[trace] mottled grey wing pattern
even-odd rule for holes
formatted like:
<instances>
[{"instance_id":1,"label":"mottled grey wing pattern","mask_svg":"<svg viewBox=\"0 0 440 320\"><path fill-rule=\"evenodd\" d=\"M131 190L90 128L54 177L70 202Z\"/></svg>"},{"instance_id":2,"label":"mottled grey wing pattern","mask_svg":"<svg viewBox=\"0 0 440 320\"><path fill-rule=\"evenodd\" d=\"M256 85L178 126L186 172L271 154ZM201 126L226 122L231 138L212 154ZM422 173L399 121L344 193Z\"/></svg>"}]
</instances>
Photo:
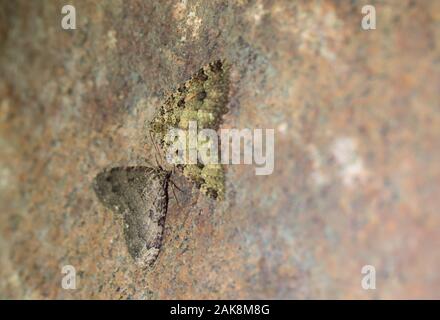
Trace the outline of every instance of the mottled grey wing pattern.
<instances>
[{"instance_id":1,"label":"mottled grey wing pattern","mask_svg":"<svg viewBox=\"0 0 440 320\"><path fill-rule=\"evenodd\" d=\"M161 245L162 239L168 200L167 189L170 173L158 168L154 168L139 166L137 167L117 167L105 170L98 174L95 178L93 183L93 187L100 201L107 207L115 212L123 215L124 221L124 233L129 252L137 264L142 267L152 264L157 258Z\"/></svg>"}]
</instances>

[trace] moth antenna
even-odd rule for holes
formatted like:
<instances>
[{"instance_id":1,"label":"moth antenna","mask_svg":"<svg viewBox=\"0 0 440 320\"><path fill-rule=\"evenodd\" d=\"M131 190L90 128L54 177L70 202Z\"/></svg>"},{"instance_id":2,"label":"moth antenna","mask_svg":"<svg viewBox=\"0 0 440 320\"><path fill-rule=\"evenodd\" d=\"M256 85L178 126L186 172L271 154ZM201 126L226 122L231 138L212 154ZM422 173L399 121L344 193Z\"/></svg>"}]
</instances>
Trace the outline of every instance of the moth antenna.
<instances>
[{"instance_id":1,"label":"moth antenna","mask_svg":"<svg viewBox=\"0 0 440 320\"><path fill-rule=\"evenodd\" d=\"M149 132L150 138L157 153L157 154L162 155L162 154L157 145L151 133L151 129Z\"/></svg>"},{"instance_id":2,"label":"moth antenna","mask_svg":"<svg viewBox=\"0 0 440 320\"><path fill-rule=\"evenodd\" d=\"M170 179L169 181L170 181L173 186L181 192L183 193L183 190L178 187L175 183L175 182Z\"/></svg>"},{"instance_id":3,"label":"moth antenna","mask_svg":"<svg viewBox=\"0 0 440 320\"><path fill-rule=\"evenodd\" d=\"M161 165L158 160L157 153L155 155L156 166L158 166L162 171L163 169Z\"/></svg>"},{"instance_id":4,"label":"moth antenna","mask_svg":"<svg viewBox=\"0 0 440 320\"><path fill-rule=\"evenodd\" d=\"M177 197L174 190L174 186L175 186L174 182L173 182L170 180L172 183L172 187L171 189L174 197L179 208L180 209L182 210L182 207L181 207Z\"/></svg>"},{"instance_id":5,"label":"moth antenna","mask_svg":"<svg viewBox=\"0 0 440 320\"><path fill-rule=\"evenodd\" d=\"M156 164L160 169L164 170L162 165L159 163L162 161L158 161L158 154L162 159L162 153L160 149L158 147L151 133L151 129L149 132L150 138L154 147L156 151L155 156Z\"/></svg>"}]
</instances>

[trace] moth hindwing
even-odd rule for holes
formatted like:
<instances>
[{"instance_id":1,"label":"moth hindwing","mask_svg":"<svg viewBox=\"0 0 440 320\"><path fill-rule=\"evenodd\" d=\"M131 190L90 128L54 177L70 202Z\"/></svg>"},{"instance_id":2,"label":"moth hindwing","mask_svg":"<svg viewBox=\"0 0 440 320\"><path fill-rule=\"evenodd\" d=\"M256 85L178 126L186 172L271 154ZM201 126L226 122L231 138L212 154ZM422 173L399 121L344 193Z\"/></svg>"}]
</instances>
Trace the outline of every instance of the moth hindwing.
<instances>
[{"instance_id":1,"label":"moth hindwing","mask_svg":"<svg viewBox=\"0 0 440 320\"><path fill-rule=\"evenodd\" d=\"M158 255L161 245L168 201L167 189L170 173L159 168L155 168L140 166L135 167L116 167L104 170L96 176L93 182L93 188L98 198L104 205L118 214L122 214L124 222L124 234L128 250L137 265L143 267L153 264Z\"/></svg>"}]
</instances>

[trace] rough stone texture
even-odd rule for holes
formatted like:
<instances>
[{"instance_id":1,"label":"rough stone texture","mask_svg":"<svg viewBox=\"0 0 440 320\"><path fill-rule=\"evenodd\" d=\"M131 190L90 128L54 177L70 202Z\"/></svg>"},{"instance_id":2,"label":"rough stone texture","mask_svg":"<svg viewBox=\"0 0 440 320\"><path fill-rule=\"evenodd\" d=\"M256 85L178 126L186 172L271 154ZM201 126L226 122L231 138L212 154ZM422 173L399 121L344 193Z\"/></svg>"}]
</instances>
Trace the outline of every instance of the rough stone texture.
<instances>
[{"instance_id":1,"label":"rough stone texture","mask_svg":"<svg viewBox=\"0 0 440 320\"><path fill-rule=\"evenodd\" d=\"M440 232L440 96L440 1L121 1L69 1L77 8L77 30L65 31L60 28L62 1L2 1L0 8L0 298L142 298L366 298L440 298ZM217 202L203 196L181 177L172 177L184 192L177 192L180 208L171 196L161 254L152 270L137 269L129 256L123 237L122 220L100 205L91 187L92 178L105 167L154 163L155 149L148 142L145 125L163 101L164 94L186 79L201 66L220 57L232 63L230 109L223 127L276 128L275 169L271 176L255 176L253 166L228 166L225 201ZM378 29L366 32L360 28L362 4L376 4ZM361 287L361 267L367 264L377 267L377 290L364 291ZM78 275L76 291L61 289L62 265L74 265Z\"/></svg>"}]
</instances>

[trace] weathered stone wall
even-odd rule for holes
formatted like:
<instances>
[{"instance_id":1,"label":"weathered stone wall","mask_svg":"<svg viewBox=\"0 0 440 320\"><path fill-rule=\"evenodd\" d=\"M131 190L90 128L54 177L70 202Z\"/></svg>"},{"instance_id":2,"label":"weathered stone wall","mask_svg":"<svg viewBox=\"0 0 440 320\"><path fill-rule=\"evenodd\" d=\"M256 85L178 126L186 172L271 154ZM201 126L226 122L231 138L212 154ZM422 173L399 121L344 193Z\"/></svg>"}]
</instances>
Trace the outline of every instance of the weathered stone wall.
<instances>
[{"instance_id":1,"label":"weathered stone wall","mask_svg":"<svg viewBox=\"0 0 440 320\"><path fill-rule=\"evenodd\" d=\"M438 1L113 1L68 1L77 8L77 30L63 30L60 25L62 1L23 1L0 2L0 298L282 298L440 298L439 252L440 202L440 47L440 7ZM154 267L145 271L136 267L128 254L122 231L122 220L100 205L90 185L94 175L107 166L154 163L155 150L147 138L146 120L150 120L168 92L209 61L224 58L232 64L229 110L222 127L275 129L275 170L271 176L256 176L253 166L227 166L225 200L219 202L203 196L179 175L173 177L183 191L176 193L179 203L171 196L162 249ZM371 2L377 9L377 30L366 31L361 28L361 7ZM74 265L78 275L76 291L61 288L62 265ZM376 290L363 291L361 267L368 264L376 267Z\"/></svg>"}]
</instances>

